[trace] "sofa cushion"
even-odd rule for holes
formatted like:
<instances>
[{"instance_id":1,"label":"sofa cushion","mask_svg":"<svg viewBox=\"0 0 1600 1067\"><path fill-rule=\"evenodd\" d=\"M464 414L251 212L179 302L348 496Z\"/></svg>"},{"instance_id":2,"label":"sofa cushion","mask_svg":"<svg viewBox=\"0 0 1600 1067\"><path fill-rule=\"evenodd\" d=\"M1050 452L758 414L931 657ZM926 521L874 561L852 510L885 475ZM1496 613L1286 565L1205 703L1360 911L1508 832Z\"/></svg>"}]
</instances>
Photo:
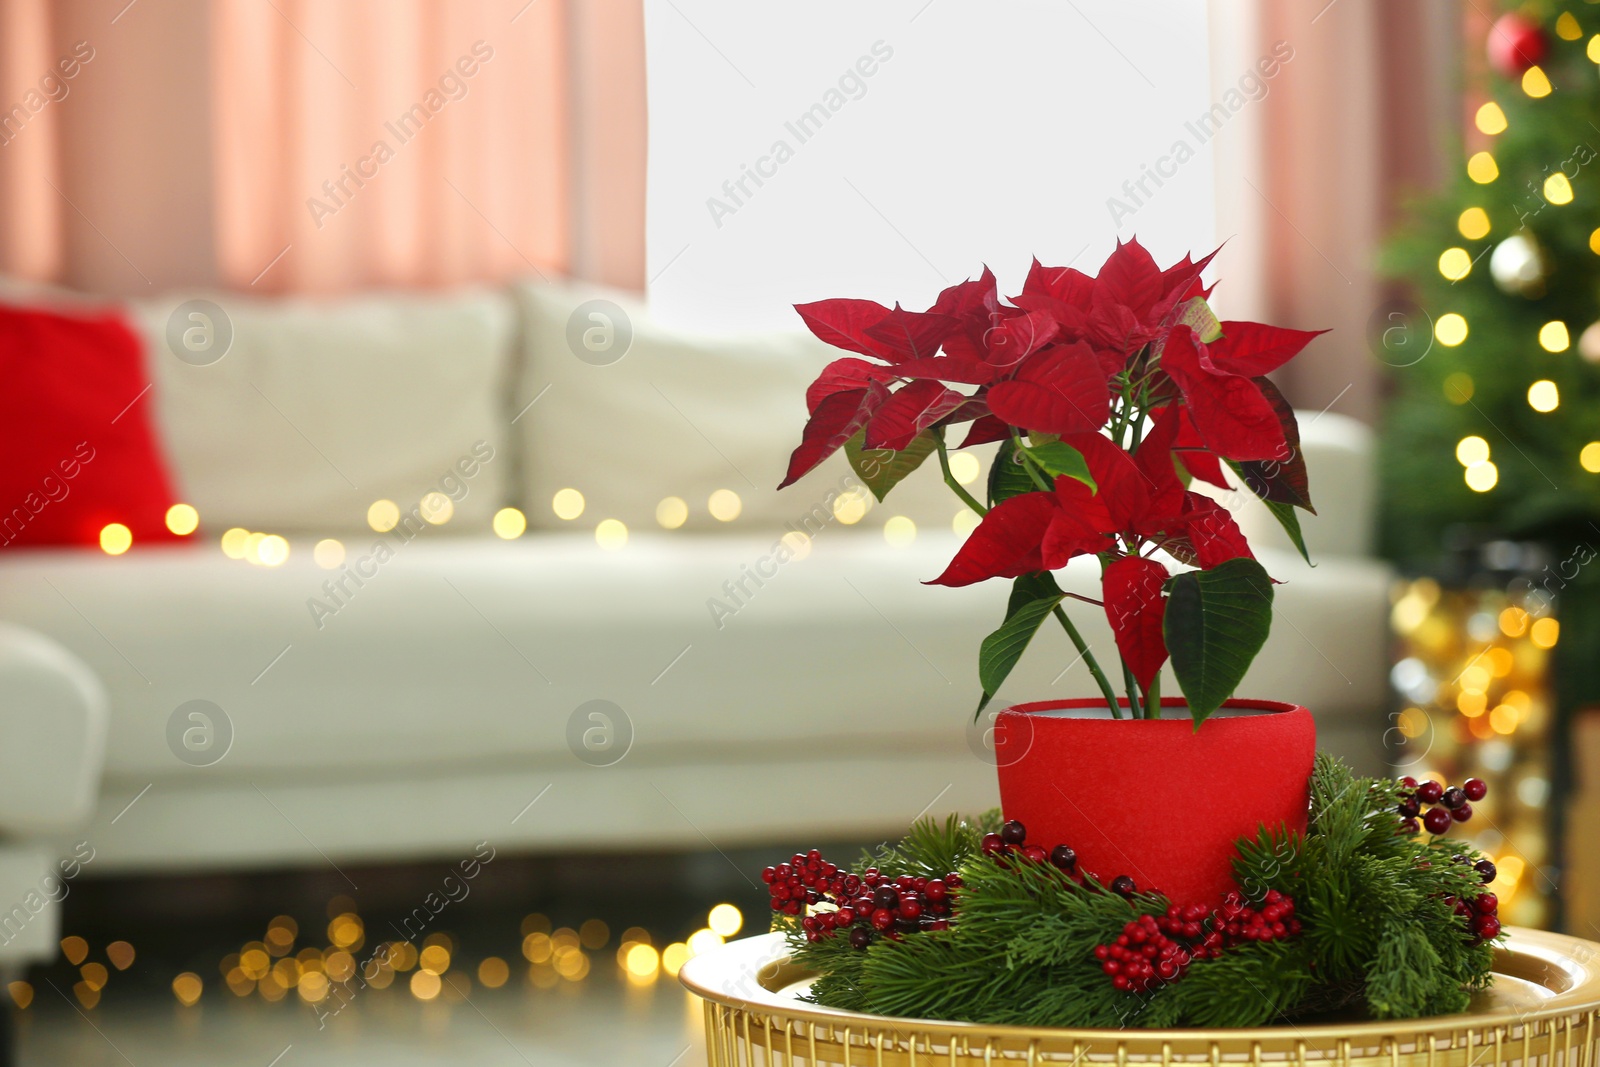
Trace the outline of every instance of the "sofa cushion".
<instances>
[{"instance_id":1,"label":"sofa cushion","mask_svg":"<svg viewBox=\"0 0 1600 1067\"><path fill-rule=\"evenodd\" d=\"M0 424L0 497L8 510L0 516L0 545L13 546L76 544L95 545L107 524L119 523L128 528L136 542L171 539L164 516L176 497L152 426L146 355L140 341L119 314L102 310L64 313L0 304L0 373L14 402Z\"/></svg>"},{"instance_id":2,"label":"sofa cushion","mask_svg":"<svg viewBox=\"0 0 1600 1067\"><path fill-rule=\"evenodd\" d=\"M658 528L657 504L672 496L687 503L686 529L775 529L828 509L831 494L858 484L841 452L792 487L776 491L805 422L805 390L822 368L840 354L799 329L789 332L707 335L672 329L654 320L640 302L623 294L594 287L529 283L517 288L524 317L524 369L513 407L534 403L517 422L527 458L521 488L531 524L538 527L589 526L608 518L620 520L631 530ZM860 528L877 532L891 516L907 516L920 528L948 529L962 507L943 482L932 458L876 505L862 489L851 497L870 511ZM586 507L574 523L565 523L551 510L554 493L567 487L580 491ZM718 490L730 490L740 498L738 517L727 524L713 517L708 500ZM986 469L995 445L972 450Z\"/></svg>"},{"instance_id":3,"label":"sofa cushion","mask_svg":"<svg viewBox=\"0 0 1600 1067\"><path fill-rule=\"evenodd\" d=\"M328 302L182 294L134 305L152 353L159 421L184 494L210 531L236 526L269 532L365 530L368 505L386 497L407 511L431 490L443 490L455 500L450 529L484 529L504 498L512 457L503 402L512 350L513 317L509 301L501 294L469 291L446 295L385 294ZM213 346L186 349L186 331ZM475 472L466 478L459 467L465 461Z\"/></svg>"}]
</instances>

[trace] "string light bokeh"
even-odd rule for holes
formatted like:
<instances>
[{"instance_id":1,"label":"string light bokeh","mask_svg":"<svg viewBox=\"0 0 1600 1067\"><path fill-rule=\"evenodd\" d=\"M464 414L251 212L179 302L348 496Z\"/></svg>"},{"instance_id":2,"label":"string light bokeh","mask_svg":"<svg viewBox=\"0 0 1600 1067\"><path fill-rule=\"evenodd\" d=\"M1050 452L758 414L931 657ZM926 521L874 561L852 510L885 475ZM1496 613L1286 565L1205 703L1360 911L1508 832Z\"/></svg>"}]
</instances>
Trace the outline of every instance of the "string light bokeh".
<instances>
[{"instance_id":1,"label":"string light bokeh","mask_svg":"<svg viewBox=\"0 0 1600 1067\"><path fill-rule=\"evenodd\" d=\"M1470 777L1482 778L1491 787L1485 800L1473 804L1473 822L1452 827L1451 836L1463 836L1495 862L1499 874L1490 888L1499 898L1501 915L1515 925L1547 927L1556 889L1544 869L1551 856L1548 825L1551 774L1550 747L1555 700L1551 687L1550 656L1561 635L1549 602L1536 590L1519 595L1504 588L1446 589L1431 577L1399 583L1393 593L1390 619L1398 650L1389 679L1400 701L1388 738L1396 772L1456 785Z\"/></svg>"}]
</instances>

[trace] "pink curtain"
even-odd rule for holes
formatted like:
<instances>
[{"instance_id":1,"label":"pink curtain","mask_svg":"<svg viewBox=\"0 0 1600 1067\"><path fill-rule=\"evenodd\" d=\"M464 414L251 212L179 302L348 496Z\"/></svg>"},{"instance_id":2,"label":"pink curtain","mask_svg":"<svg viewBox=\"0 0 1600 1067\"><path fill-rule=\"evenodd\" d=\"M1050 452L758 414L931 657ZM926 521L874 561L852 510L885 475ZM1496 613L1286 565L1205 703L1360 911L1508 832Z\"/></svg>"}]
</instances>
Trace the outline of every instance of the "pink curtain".
<instances>
[{"instance_id":1,"label":"pink curtain","mask_svg":"<svg viewBox=\"0 0 1600 1067\"><path fill-rule=\"evenodd\" d=\"M539 273L575 275L625 287L642 288L645 112L641 0L137 0L0 0L0 108L7 108L79 44L93 52L60 98L0 134L0 272L118 295L189 285L323 293L378 286L432 286Z\"/></svg>"},{"instance_id":2,"label":"pink curtain","mask_svg":"<svg viewBox=\"0 0 1600 1067\"><path fill-rule=\"evenodd\" d=\"M1276 45L1294 50L1261 99L1242 110L1216 137L1219 236L1229 239L1221 263L1227 314L1303 328L1334 328L1331 334L1275 377L1296 407L1332 410L1371 422L1382 402L1383 366L1366 348L1366 322L1391 293L1375 272L1375 258L1408 192L1431 186L1455 163L1447 150L1461 119L1456 66L1460 56L1462 11L1449 0L1422 0L1404 4L1374 0L1212 0L1213 92L1219 93Z\"/></svg>"}]
</instances>

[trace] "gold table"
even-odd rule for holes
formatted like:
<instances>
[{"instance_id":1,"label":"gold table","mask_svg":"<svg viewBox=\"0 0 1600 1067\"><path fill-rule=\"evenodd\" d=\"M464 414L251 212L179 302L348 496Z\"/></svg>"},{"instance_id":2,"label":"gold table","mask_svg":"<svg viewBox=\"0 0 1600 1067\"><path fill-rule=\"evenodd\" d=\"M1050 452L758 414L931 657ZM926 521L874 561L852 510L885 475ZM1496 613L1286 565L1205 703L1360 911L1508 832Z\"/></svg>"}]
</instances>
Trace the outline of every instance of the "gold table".
<instances>
[{"instance_id":1,"label":"gold table","mask_svg":"<svg viewBox=\"0 0 1600 1067\"><path fill-rule=\"evenodd\" d=\"M710 1067L964 1067L1048 1064L1222 1064L1353 1067L1600 1067L1600 944L1560 934L1511 927L1495 957L1495 982L1463 1014L1412 1020L1291 1023L1255 1029L1080 1030L994 1026L881 1017L822 1008L798 1000L812 976L790 962L782 935L775 933L743 939L686 962L679 976L686 987L703 999Z\"/></svg>"}]
</instances>

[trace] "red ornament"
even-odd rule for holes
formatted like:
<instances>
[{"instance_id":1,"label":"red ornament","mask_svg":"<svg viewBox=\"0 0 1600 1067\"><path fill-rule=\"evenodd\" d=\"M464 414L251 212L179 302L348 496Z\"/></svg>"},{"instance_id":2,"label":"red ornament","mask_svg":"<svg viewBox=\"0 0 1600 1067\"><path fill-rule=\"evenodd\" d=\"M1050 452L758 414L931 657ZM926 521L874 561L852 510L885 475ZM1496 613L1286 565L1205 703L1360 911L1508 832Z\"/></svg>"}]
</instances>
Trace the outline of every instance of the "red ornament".
<instances>
[{"instance_id":1,"label":"red ornament","mask_svg":"<svg viewBox=\"0 0 1600 1067\"><path fill-rule=\"evenodd\" d=\"M1486 44L1489 62L1499 73L1508 78L1519 78L1526 70L1542 61L1547 53L1548 40L1542 28L1517 14L1508 13L1496 20L1488 36Z\"/></svg>"}]
</instances>

